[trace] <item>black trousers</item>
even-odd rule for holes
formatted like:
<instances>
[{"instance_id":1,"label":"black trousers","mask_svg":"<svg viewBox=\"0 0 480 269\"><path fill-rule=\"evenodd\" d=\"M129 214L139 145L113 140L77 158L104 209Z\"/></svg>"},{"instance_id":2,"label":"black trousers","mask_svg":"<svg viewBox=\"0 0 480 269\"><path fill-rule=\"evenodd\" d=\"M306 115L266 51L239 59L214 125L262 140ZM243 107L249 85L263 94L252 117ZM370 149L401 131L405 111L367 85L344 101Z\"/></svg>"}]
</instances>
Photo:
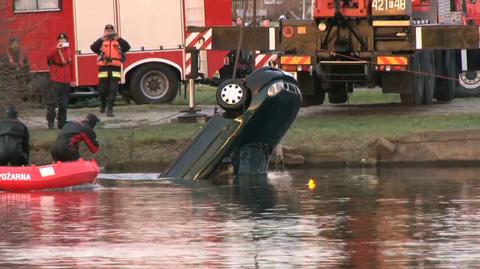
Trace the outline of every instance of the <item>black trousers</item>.
<instances>
[{"instance_id":1,"label":"black trousers","mask_svg":"<svg viewBox=\"0 0 480 269\"><path fill-rule=\"evenodd\" d=\"M51 89L46 93L47 113L46 117L48 122L49 126L53 126L56 117L57 118L58 124L58 128L62 128L65 123L67 119L67 107L69 100L70 93L71 89L69 84L57 82L52 82ZM55 111L58 106L58 113Z\"/></svg>"},{"instance_id":2,"label":"black trousers","mask_svg":"<svg viewBox=\"0 0 480 269\"><path fill-rule=\"evenodd\" d=\"M79 151L80 150L76 147L71 145L54 145L54 146L51 152L52 157L54 161L61 161L65 162L70 161L75 161L81 158Z\"/></svg>"},{"instance_id":3,"label":"black trousers","mask_svg":"<svg viewBox=\"0 0 480 269\"><path fill-rule=\"evenodd\" d=\"M113 71L109 70L111 71L99 71L102 72L108 72L108 76L104 78L100 78L99 81L98 87L99 95L101 103L101 107L103 108L107 107L108 111L112 111L113 109L114 104L115 100L119 87L120 78L112 76L112 72L116 72L120 73L117 71Z\"/></svg>"}]
</instances>

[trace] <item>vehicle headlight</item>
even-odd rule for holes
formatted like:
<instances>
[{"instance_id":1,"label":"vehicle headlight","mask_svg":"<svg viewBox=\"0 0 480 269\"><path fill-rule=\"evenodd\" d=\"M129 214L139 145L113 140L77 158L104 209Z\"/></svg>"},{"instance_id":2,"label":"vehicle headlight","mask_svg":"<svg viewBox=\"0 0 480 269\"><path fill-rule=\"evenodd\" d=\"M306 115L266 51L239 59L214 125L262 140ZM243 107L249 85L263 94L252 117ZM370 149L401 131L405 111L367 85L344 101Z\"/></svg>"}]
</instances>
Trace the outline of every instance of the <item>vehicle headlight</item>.
<instances>
[{"instance_id":1,"label":"vehicle headlight","mask_svg":"<svg viewBox=\"0 0 480 269\"><path fill-rule=\"evenodd\" d=\"M275 96L283 90L284 90L284 83L282 82L278 82L272 85L268 88L268 93L267 91L268 96L273 97Z\"/></svg>"}]
</instances>

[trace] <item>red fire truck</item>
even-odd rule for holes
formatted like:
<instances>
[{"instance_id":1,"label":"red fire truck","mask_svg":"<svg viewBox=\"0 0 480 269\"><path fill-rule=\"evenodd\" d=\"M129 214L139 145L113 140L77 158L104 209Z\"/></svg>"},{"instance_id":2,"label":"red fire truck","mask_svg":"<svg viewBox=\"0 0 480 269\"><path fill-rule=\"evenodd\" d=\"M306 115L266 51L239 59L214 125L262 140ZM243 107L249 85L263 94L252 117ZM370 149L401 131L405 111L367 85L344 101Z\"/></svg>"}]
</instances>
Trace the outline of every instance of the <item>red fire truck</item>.
<instances>
[{"instance_id":1,"label":"red fire truck","mask_svg":"<svg viewBox=\"0 0 480 269\"><path fill-rule=\"evenodd\" d=\"M323 104L327 93L330 103L345 103L355 86L366 87L380 86L385 93L399 93L403 104L412 105L429 104L434 100L447 101L454 99L460 81L461 89L480 89L479 32L479 4L473 0L435 0L313 0L313 18L306 20L283 20L278 28L249 28L244 31L243 49L257 50L265 54L278 53L280 66L284 70L296 73L303 95L305 105ZM213 27L207 30L212 32L212 49L222 50L234 49L239 41L239 29L230 27Z\"/></svg>"},{"instance_id":2,"label":"red fire truck","mask_svg":"<svg viewBox=\"0 0 480 269\"><path fill-rule=\"evenodd\" d=\"M113 24L121 36L129 42L132 48L127 55L122 78L123 87L137 103L168 103L176 96L180 81L186 80L191 72L192 57L185 49L188 45L198 49L209 48L211 36L206 35L189 34L184 30L190 26L210 27L215 26L230 26L232 21L231 1L226 0L108 0L2 0L0 3L0 45L3 53L10 40L16 37L20 42L22 54L27 56L31 71L35 73L36 81L47 81L49 69L47 65L46 54L55 45L57 34L62 33L68 34L70 46L75 53L74 63L75 69L75 82L78 87L88 87L97 85L97 56L90 49L90 44L103 34L103 29L106 24ZM199 56L200 60L198 66L205 77L211 77L224 63L225 52L211 51L202 51ZM44 83L41 87L47 87Z\"/></svg>"}]
</instances>

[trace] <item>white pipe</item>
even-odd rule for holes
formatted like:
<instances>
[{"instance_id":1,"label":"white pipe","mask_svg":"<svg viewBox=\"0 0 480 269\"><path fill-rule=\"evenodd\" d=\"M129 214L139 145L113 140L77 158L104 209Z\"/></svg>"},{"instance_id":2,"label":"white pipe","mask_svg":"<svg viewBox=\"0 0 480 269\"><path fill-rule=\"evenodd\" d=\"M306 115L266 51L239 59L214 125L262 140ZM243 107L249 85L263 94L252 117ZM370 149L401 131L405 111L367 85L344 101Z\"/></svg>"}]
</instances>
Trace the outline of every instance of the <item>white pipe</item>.
<instances>
[{"instance_id":1,"label":"white pipe","mask_svg":"<svg viewBox=\"0 0 480 269\"><path fill-rule=\"evenodd\" d=\"M461 63L462 71L468 71L468 63L467 50L463 49L461 51Z\"/></svg>"},{"instance_id":2,"label":"white pipe","mask_svg":"<svg viewBox=\"0 0 480 269\"><path fill-rule=\"evenodd\" d=\"M194 110L195 108L195 83L194 79L189 79L189 108L190 110Z\"/></svg>"}]
</instances>

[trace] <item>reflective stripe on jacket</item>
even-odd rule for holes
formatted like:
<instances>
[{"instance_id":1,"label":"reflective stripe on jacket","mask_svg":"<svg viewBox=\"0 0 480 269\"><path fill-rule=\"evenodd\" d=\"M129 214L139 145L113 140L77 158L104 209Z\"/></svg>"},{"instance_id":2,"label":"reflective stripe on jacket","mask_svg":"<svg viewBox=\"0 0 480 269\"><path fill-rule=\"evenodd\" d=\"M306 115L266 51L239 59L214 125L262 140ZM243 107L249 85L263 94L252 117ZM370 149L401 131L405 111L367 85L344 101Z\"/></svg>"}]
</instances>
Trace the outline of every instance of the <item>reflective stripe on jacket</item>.
<instances>
[{"instance_id":1,"label":"reflective stripe on jacket","mask_svg":"<svg viewBox=\"0 0 480 269\"><path fill-rule=\"evenodd\" d=\"M101 71L98 73L98 77L101 78L108 78L108 75L109 71ZM119 78L120 80L121 76L121 72L117 71L111 71L111 76L114 78Z\"/></svg>"}]
</instances>

